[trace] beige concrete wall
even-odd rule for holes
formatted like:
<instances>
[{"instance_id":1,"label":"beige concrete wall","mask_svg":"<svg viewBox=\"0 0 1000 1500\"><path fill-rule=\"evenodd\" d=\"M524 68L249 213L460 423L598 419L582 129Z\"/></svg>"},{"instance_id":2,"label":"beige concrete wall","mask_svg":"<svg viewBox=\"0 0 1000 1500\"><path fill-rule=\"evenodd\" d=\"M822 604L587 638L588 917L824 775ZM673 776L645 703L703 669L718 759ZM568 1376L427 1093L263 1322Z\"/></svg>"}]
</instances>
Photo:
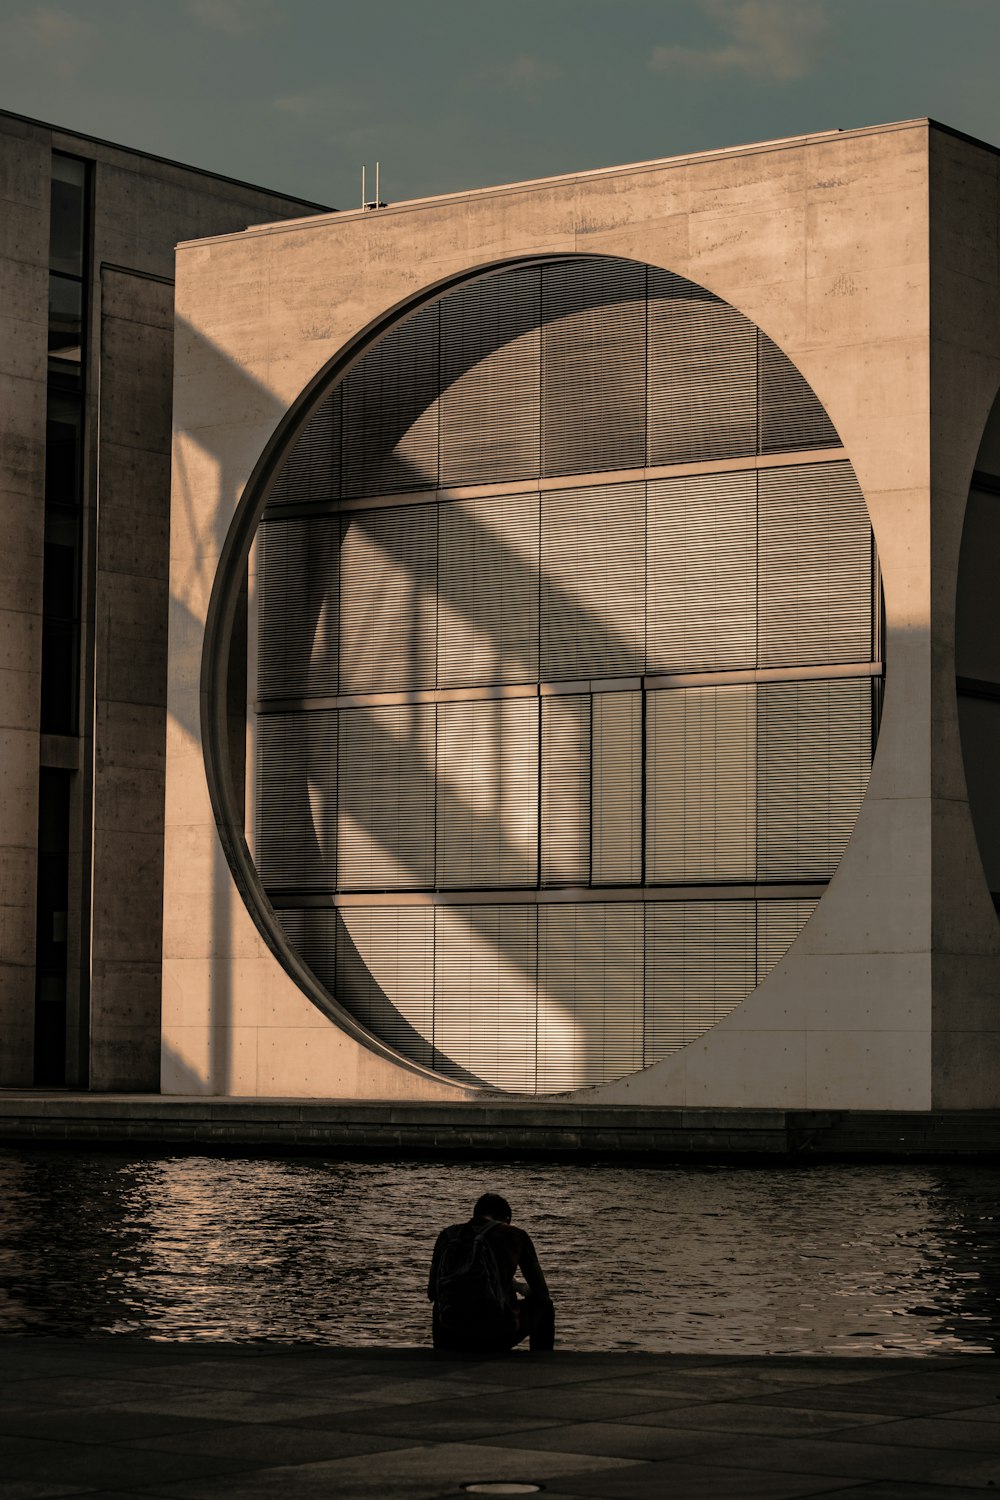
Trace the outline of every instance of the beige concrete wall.
<instances>
[{"instance_id":1,"label":"beige concrete wall","mask_svg":"<svg viewBox=\"0 0 1000 1500\"><path fill-rule=\"evenodd\" d=\"M0 477L0 1087L30 1082L32 1069L38 812L39 714L43 549L49 210L49 151L43 131L17 121L0 132Z\"/></svg>"},{"instance_id":2,"label":"beige concrete wall","mask_svg":"<svg viewBox=\"0 0 1000 1500\"><path fill-rule=\"evenodd\" d=\"M373 319L427 287L473 267L552 250L620 255L666 267L710 288L761 326L798 363L840 431L868 501L884 566L889 660L882 733L865 805L847 855L818 911L782 964L734 1015L672 1060L588 1095L591 1099L730 1106L927 1108L931 1098L932 767L930 746L928 192L927 126L918 122L428 201L183 247L178 258L176 373L164 933L164 1088L169 1091L441 1097L449 1085L387 1064L343 1035L306 1001L266 948L237 893L220 849L205 782L197 699L204 623L218 556L247 478L280 417L315 373Z\"/></svg>"},{"instance_id":3,"label":"beige concrete wall","mask_svg":"<svg viewBox=\"0 0 1000 1500\"><path fill-rule=\"evenodd\" d=\"M935 129L930 140L931 351L932 537L932 751L934 1104L940 1108L1000 1106L1000 927L983 871L969 809L958 726L955 684L955 606L961 536L970 481L985 426L1000 387L1000 278L998 234L1000 174L996 152Z\"/></svg>"}]
</instances>

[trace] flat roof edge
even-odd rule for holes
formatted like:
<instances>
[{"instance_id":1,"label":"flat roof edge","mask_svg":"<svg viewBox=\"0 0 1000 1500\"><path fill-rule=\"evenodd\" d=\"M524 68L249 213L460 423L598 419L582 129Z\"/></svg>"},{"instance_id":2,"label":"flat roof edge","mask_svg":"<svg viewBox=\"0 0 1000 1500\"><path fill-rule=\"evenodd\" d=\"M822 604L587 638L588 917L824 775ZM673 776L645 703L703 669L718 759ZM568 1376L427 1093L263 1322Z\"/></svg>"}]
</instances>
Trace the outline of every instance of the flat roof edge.
<instances>
[{"instance_id":1,"label":"flat roof edge","mask_svg":"<svg viewBox=\"0 0 1000 1500\"><path fill-rule=\"evenodd\" d=\"M994 145L970 134L932 118L928 118L927 123L931 128L951 137L958 139L966 143L977 147L993 155L1000 155L1000 147Z\"/></svg>"},{"instance_id":2,"label":"flat roof edge","mask_svg":"<svg viewBox=\"0 0 1000 1500\"><path fill-rule=\"evenodd\" d=\"M236 240L251 236L306 229L335 216L338 222L364 219L439 205L550 187L558 184L660 169L716 158L748 156L842 138L852 138L897 132L935 124L927 116L913 119L845 130L839 128L728 147L723 147L630 163L577 171L400 201L378 210L353 209L328 212L291 221L276 221L248 226L246 230L179 243L178 248Z\"/></svg>"},{"instance_id":3,"label":"flat roof edge","mask_svg":"<svg viewBox=\"0 0 1000 1500\"><path fill-rule=\"evenodd\" d=\"M254 193L262 194L318 211L319 216L326 217L336 212L332 207L217 172L162 156L155 153L102 138L89 133L57 125L12 111L0 109L0 119L11 119L37 127L53 134L86 142L213 180L242 188Z\"/></svg>"}]
</instances>

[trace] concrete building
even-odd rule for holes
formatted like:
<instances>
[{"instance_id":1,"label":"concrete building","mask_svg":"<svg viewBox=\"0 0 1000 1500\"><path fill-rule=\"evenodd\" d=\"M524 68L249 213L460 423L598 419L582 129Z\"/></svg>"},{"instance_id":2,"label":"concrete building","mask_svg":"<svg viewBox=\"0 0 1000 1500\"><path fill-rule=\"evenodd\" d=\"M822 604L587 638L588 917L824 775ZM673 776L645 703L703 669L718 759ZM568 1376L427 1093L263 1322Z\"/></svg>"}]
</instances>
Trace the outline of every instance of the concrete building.
<instances>
[{"instance_id":1,"label":"concrete building","mask_svg":"<svg viewBox=\"0 0 1000 1500\"><path fill-rule=\"evenodd\" d=\"M158 1087L174 245L178 240L242 229L250 222L312 213L316 206L11 115L0 118L0 541L0 1085L63 1084L105 1089Z\"/></svg>"},{"instance_id":2,"label":"concrete building","mask_svg":"<svg viewBox=\"0 0 1000 1500\"><path fill-rule=\"evenodd\" d=\"M8 116L0 118L5 277L0 597L4 634L0 833L0 1080L213 1095L478 1103L539 1094L587 1104L921 1111L1000 1107L1000 800L1000 636L994 582L1000 511L998 159L994 150L927 121L819 135L347 213L328 211Z\"/></svg>"},{"instance_id":3,"label":"concrete building","mask_svg":"<svg viewBox=\"0 0 1000 1500\"><path fill-rule=\"evenodd\" d=\"M165 1092L438 1100L539 1093L601 1104L920 1110L1000 1105L997 751L1000 746L1000 642L995 605L998 464L990 417L1000 383L996 151L926 121L772 143L263 227L182 246L178 252L163 975L163 1085Z\"/></svg>"}]
</instances>

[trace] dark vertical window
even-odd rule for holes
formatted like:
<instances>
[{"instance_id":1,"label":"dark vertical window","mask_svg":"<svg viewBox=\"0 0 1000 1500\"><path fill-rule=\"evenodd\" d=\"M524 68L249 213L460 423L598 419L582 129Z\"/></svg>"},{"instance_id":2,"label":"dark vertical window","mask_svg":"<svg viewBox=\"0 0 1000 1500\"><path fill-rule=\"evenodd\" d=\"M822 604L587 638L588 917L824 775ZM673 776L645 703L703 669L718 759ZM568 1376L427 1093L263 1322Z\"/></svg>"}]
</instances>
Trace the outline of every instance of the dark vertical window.
<instances>
[{"instance_id":1,"label":"dark vertical window","mask_svg":"<svg viewBox=\"0 0 1000 1500\"><path fill-rule=\"evenodd\" d=\"M83 484L84 351L87 316L88 168L82 160L55 153L52 159L50 212L48 349L49 359L46 428L40 727L45 734L75 735L79 732ZM39 821L36 917L35 1082L42 1085L62 1085L66 1080L71 798L74 773L42 766L39 775Z\"/></svg>"},{"instance_id":2,"label":"dark vertical window","mask_svg":"<svg viewBox=\"0 0 1000 1500\"><path fill-rule=\"evenodd\" d=\"M42 648L41 729L47 733L74 734L77 728L80 595L80 569L82 474L82 394L58 374L51 375L47 410Z\"/></svg>"},{"instance_id":3,"label":"dark vertical window","mask_svg":"<svg viewBox=\"0 0 1000 1500\"><path fill-rule=\"evenodd\" d=\"M44 553L41 698L40 726L43 733L75 734L78 726L79 596L79 516L58 506L46 510Z\"/></svg>"},{"instance_id":4,"label":"dark vertical window","mask_svg":"<svg viewBox=\"0 0 1000 1500\"><path fill-rule=\"evenodd\" d=\"M50 249L50 269L56 273L79 278L83 276L86 212L86 163L78 158L54 153L52 167Z\"/></svg>"},{"instance_id":5,"label":"dark vertical window","mask_svg":"<svg viewBox=\"0 0 1000 1500\"><path fill-rule=\"evenodd\" d=\"M69 866L69 828L70 772L41 768L39 784L39 819L36 948L35 1065L35 1083L55 1085L65 1083L66 1065L67 962Z\"/></svg>"},{"instance_id":6,"label":"dark vertical window","mask_svg":"<svg viewBox=\"0 0 1000 1500\"><path fill-rule=\"evenodd\" d=\"M47 408L41 705L40 724L44 733L75 734L78 728L80 617L83 414L82 367L86 302L85 287L87 236L87 167L84 161L55 152L52 159L49 270L49 384Z\"/></svg>"},{"instance_id":7,"label":"dark vertical window","mask_svg":"<svg viewBox=\"0 0 1000 1500\"><path fill-rule=\"evenodd\" d=\"M86 163L79 159L55 153L53 157L50 206L49 355L63 366L80 369L83 343L85 296L84 288L87 208L87 190Z\"/></svg>"},{"instance_id":8,"label":"dark vertical window","mask_svg":"<svg viewBox=\"0 0 1000 1500\"><path fill-rule=\"evenodd\" d=\"M82 439L82 411L79 396L75 391L67 390L54 384L49 387L47 408L45 493L46 506L78 506L80 498Z\"/></svg>"}]
</instances>

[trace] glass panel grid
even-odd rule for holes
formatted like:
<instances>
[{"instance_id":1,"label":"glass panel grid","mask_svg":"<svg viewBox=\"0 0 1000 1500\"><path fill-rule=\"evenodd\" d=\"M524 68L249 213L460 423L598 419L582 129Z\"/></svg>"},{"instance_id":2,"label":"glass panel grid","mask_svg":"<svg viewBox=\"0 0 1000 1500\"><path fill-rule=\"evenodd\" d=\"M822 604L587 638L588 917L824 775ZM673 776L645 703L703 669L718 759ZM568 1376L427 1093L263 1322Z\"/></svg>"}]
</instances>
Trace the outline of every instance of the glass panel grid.
<instances>
[{"instance_id":1,"label":"glass panel grid","mask_svg":"<svg viewBox=\"0 0 1000 1500\"><path fill-rule=\"evenodd\" d=\"M396 325L317 406L273 485L261 580L262 816L258 862L294 945L308 949L310 966L366 1026L414 1059L458 1080L516 1092L552 1093L596 1085L669 1055L721 1020L772 970L816 904L809 900L698 897L697 887L828 879L844 850L864 792L873 747L870 678L794 680L796 668L867 663L872 653L873 567L870 523L850 465L841 461L536 488L525 480L656 463L696 464L836 442L836 435L794 367L736 311L680 277L589 257L483 277ZM489 493L446 493L336 514L337 498L431 488L490 485ZM557 886L633 889L648 884L644 900L564 899ZM789 669L786 682L712 683L713 672ZM381 905L332 907L338 892L382 892ZM300 890L331 899L326 911L296 906ZM426 892L425 905L393 905L391 891ZM707 676L667 689L663 676ZM656 899L650 886L677 888L672 899Z\"/></svg>"}]
</instances>

